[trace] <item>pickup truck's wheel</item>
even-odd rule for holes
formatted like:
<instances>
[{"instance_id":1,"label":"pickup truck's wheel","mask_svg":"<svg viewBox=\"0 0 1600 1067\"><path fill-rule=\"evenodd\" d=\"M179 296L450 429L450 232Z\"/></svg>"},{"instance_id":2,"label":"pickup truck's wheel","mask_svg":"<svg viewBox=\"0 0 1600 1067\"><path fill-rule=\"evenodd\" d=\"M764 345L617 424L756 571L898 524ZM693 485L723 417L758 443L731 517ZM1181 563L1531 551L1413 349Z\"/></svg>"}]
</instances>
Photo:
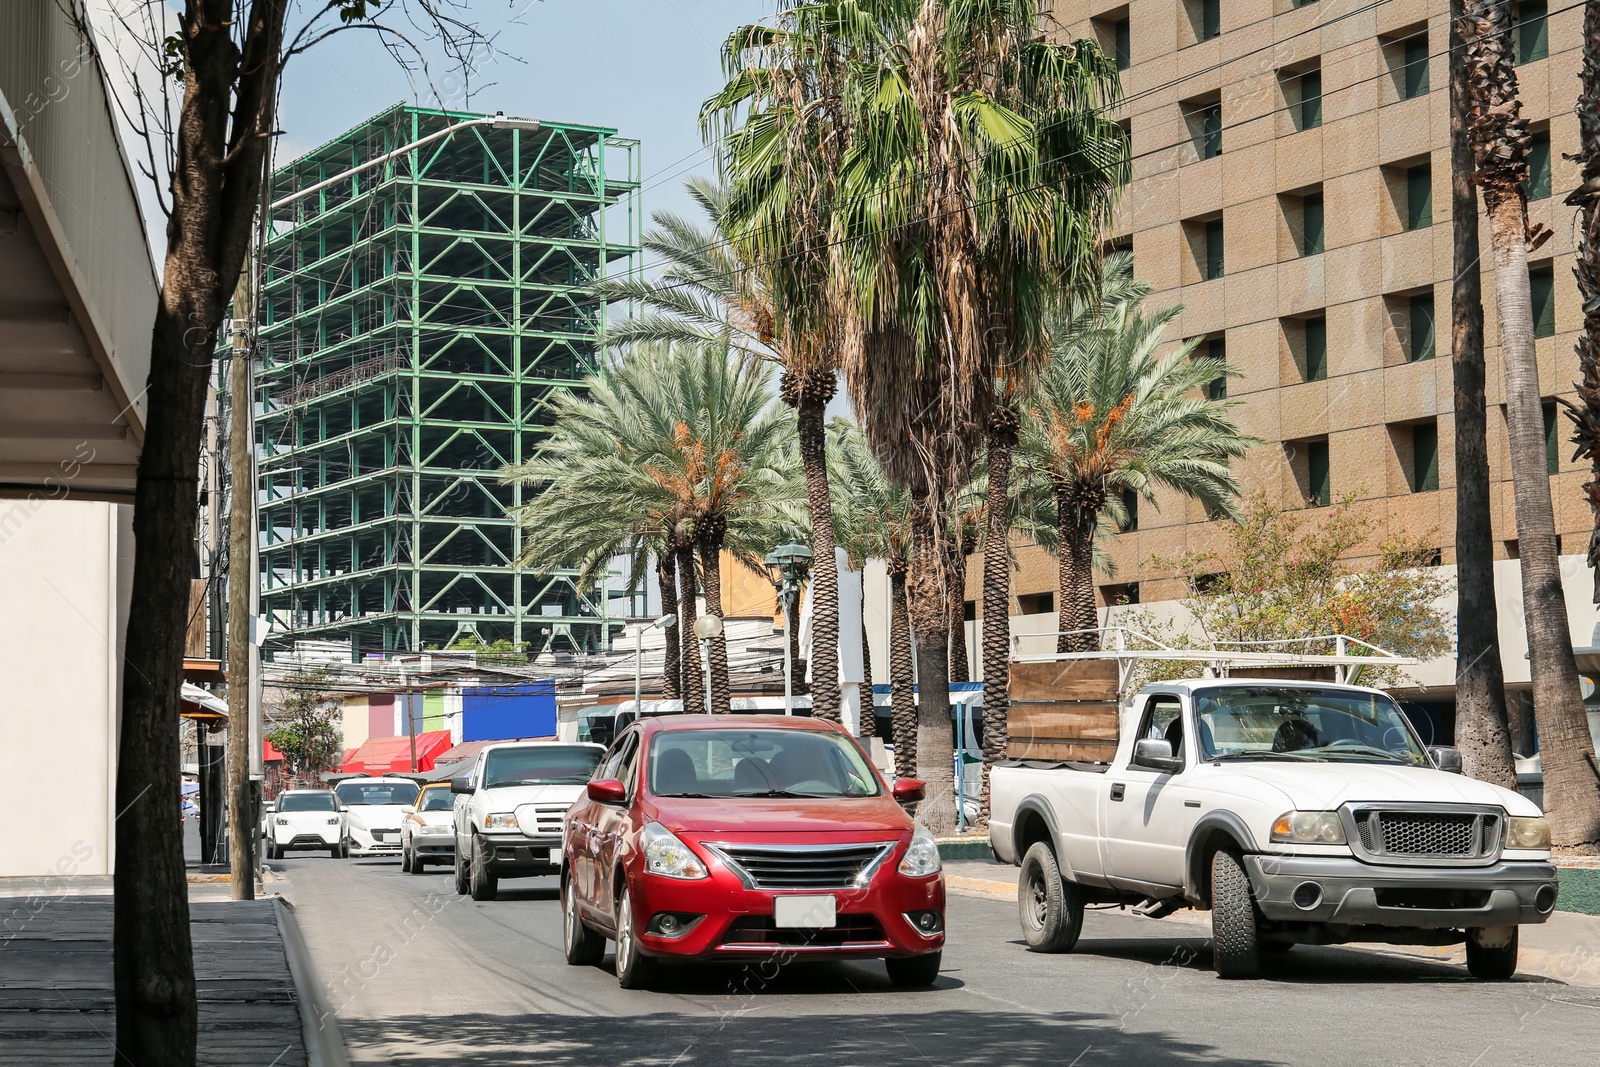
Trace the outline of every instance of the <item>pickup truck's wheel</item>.
<instances>
[{"instance_id":1,"label":"pickup truck's wheel","mask_svg":"<svg viewBox=\"0 0 1600 1067\"><path fill-rule=\"evenodd\" d=\"M1491 981L1503 981L1512 977L1517 969L1519 942L1517 927L1510 927L1508 936L1503 928L1472 928L1467 931L1466 954L1468 970L1475 978Z\"/></svg>"},{"instance_id":2,"label":"pickup truck's wheel","mask_svg":"<svg viewBox=\"0 0 1600 1067\"><path fill-rule=\"evenodd\" d=\"M606 939L585 925L579 913L575 891L568 880L564 880L561 889L563 912L563 934L565 957L570 966L593 966L600 962L604 954Z\"/></svg>"},{"instance_id":3,"label":"pickup truck's wheel","mask_svg":"<svg viewBox=\"0 0 1600 1067\"><path fill-rule=\"evenodd\" d=\"M341 844L336 844L329 847L329 854L330 858L335 859L341 858L342 846Z\"/></svg>"},{"instance_id":4,"label":"pickup truck's wheel","mask_svg":"<svg viewBox=\"0 0 1600 1067\"><path fill-rule=\"evenodd\" d=\"M1081 933L1085 901L1080 887L1063 879L1053 851L1046 841L1032 844L1024 856L1019 877L1018 893L1019 915L1024 936L1030 950L1038 952L1068 952L1074 947Z\"/></svg>"},{"instance_id":5,"label":"pickup truck's wheel","mask_svg":"<svg viewBox=\"0 0 1600 1067\"><path fill-rule=\"evenodd\" d=\"M1212 911L1214 966L1219 977L1227 979L1249 979L1259 976L1261 947L1256 909L1248 876L1239 857L1229 851L1218 851L1212 859Z\"/></svg>"},{"instance_id":6,"label":"pickup truck's wheel","mask_svg":"<svg viewBox=\"0 0 1600 1067\"><path fill-rule=\"evenodd\" d=\"M468 865L468 860L458 845L454 857L454 876L455 890L458 895L467 895L470 890L470 885Z\"/></svg>"},{"instance_id":7,"label":"pickup truck's wheel","mask_svg":"<svg viewBox=\"0 0 1600 1067\"><path fill-rule=\"evenodd\" d=\"M472 844L472 858L469 877L469 888L472 899L476 901L487 901L495 899L497 892L498 878L488 872L488 864L482 839L474 836Z\"/></svg>"},{"instance_id":8,"label":"pickup truck's wheel","mask_svg":"<svg viewBox=\"0 0 1600 1067\"><path fill-rule=\"evenodd\" d=\"M616 974L621 988L629 990L647 988L653 980L656 972L657 959L644 955L640 949L632 905L630 890L625 887L618 903L615 963Z\"/></svg>"},{"instance_id":9,"label":"pickup truck's wheel","mask_svg":"<svg viewBox=\"0 0 1600 1067\"><path fill-rule=\"evenodd\" d=\"M942 952L934 952L918 956L895 958L886 958L885 962L889 980L897 986L924 987L933 984L939 974L942 961Z\"/></svg>"}]
</instances>

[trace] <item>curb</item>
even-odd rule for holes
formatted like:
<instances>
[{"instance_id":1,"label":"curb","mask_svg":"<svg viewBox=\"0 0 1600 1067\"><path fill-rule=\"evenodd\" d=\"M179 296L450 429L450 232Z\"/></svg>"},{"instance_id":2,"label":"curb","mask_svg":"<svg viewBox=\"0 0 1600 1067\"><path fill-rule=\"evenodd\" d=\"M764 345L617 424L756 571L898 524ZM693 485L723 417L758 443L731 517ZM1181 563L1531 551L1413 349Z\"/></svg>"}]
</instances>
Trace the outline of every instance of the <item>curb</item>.
<instances>
[{"instance_id":1,"label":"curb","mask_svg":"<svg viewBox=\"0 0 1600 1067\"><path fill-rule=\"evenodd\" d=\"M322 984L316 978L310 954L297 920L292 903L281 896L273 896L274 908L290 971L296 990L297 1005L309 1067L349 1067L349 1062L335 1013L327 1002Z\"/></svg>"},{"instance_id":2,"label":"curb","mask_svg":"<svg viewBox=\"0 0 1600 1067\"><path fill-rule=\"evenodd\" d=\"M991 850L987 837L966 836L953 838L937 838L936 843L942 860L948 861L963 860L988 860L992 858Z\"/></svg>"}]
</instances>

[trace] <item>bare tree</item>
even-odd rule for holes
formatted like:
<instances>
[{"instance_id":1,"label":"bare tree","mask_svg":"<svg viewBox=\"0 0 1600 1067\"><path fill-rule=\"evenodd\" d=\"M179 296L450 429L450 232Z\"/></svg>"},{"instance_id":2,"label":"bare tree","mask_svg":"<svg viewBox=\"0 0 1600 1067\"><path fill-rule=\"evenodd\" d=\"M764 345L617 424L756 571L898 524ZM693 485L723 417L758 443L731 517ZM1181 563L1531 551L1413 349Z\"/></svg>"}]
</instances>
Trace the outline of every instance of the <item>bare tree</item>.
<instances>
[{"instance_id":1,"label":"bare tree","mask_svg":"<svg viewBox=\"0 0 1600 1067\"><path fill-rule=\"evenodd\" d=\"M186 1067L196 1062L197 1013L181 832L168 801L178 795L177 725L189 586L198 515L198 465L206 397L224 314L248 253L275 128L279 83L287 59L344 31L374 30L400 62L426 76L423 48L438 49L468 68L485 40L459 17L455 0L403 0L386 6L406 29L377 23L380 0L334 0L302 6L287 0L187 0L174 17L163 0L130 0L116 13L121 39L116 50L125 85L110 87L124 120L142 146L141 169L158 189L167 218L163 274L152 337L146 438L138 466L134 521L136 539L118 754L114 939L117 1059L134 1067ZM104 70L85 11L77 0L60 0Z\"/></svg>"},{"instance_id":2,"label":"bare tree","mask_svg":"<svg viewBox=\"0 0 1600 1067\"><path fill-rule=\"evenodd\" d=\"M1550 236L1548 231L1529 227L1524 187L1531 134L1520 112L1516 72L1511 59L1510 0L1468 0L1464 30L1472 103L1470 141L1490 229L1522 587L1533 692L1545 783L1544 797L1555 844L1577 849L1600 848L1600 787L1568 629L1545 451L1541 397L1535 356L1527 256Z\"/></svg>"}]
</instances>

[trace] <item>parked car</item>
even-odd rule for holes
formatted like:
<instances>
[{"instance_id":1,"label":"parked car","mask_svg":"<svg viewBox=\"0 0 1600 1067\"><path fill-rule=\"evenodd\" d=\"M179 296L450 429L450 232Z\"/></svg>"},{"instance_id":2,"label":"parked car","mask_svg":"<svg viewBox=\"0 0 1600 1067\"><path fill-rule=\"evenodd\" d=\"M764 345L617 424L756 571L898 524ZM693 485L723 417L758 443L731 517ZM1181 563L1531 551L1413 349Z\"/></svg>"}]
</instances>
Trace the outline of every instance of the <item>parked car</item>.
<instances>
[{"instance_id":1,"label":"parked car","mask_svg":"<svg viewBox=\"0 0 1600 1067\"><path fill-rule=\"evenodd\" d=\"M397 855L401 853L401 824L409 808L416 803L419 791L416 782L402 778L378 777L347 779L338 783L335 790L340 802L347 810L346 838L350 855L359 856Z\"/></svg>"},{"instance_id":2,"label":"parked car","mask_svg":"<svg viewBox=\"0 0 1600 1067\"><path fill-rule=\"evenodd\" d=\"M564 820L567 810L581 795L605 748L597 744L537 741L500 743L486 747L477 758L470 775L452 779L451 789L459 798L453 808L456 891L481 901L496 897L499 878L556 875L560 869Z\"/></svg>"},{"instance_id":3,"label":"parked car","mask_svg":"<svg viewBox=\"0 0 1600 1067\"><path fill-rule=\"evenodd\" d=\"M452 863L455 851L452 827L453 796L448 782L424 785L416 803L403 819L401 827L402 847L402 869L408 873L422 874L427 863Z\"/></svg>"},{"instance_id":4,"label":"parked car","mask_svg":"<svg viewBox=\"0 0 1600 1067\"><path fill-rule=\"evenodd\" d=\"M1468 970L1479 979L1508 979L1517 967L1519 925L1545 922L1558 899L1548 826L1536 804L1508 789L1462 777L1455 749L1427 749L1396 703L1380 690L1329 683L1216 678L1149 684L1137 696L1110 763L1010 761L993 770L990 843L1001 860L1020 864L1019 903L1023 935L1035 951L1070 951L1078 937L1087 903L1122 903L1155 918L1187 906L1211 911L1216 972L1224 978L1255 977L1261 956L1303 943L1377 942L1436 945L1465 943Z\"/></svg>"},{"instance_id":5,"label":"parked car","mask_svg":"<svg viewBox=\"0 0 1600 1067\"><path fill-rule=\"evenodd\" d=\"M809 718L769 716L739 718L695 715L641 720L619 734L580 801L570 811L561 889L566 958L574 966L599 962L608 938L616 941L616 973L624 989L649 985L661 958L721 959L883 958L895 984L928 985L938 976L944 939L945 890L937 845L900 806L923 796L923 782L904 778L889 788L853 738L835 724Z\"/></svg>"},{"instance_id":6,"label":"parked car","mask_svg":"<svg viewBox=\"0 0 1600 1067\"><path fill-rule=\"evenodd\" d=\"M265 815L265 855L267 859L281 859L287 851L326 849L334 859L345 855L345 815L334 793L324 789L287 790L279 795L272 810Z\"/></svg>"}]
</instances>

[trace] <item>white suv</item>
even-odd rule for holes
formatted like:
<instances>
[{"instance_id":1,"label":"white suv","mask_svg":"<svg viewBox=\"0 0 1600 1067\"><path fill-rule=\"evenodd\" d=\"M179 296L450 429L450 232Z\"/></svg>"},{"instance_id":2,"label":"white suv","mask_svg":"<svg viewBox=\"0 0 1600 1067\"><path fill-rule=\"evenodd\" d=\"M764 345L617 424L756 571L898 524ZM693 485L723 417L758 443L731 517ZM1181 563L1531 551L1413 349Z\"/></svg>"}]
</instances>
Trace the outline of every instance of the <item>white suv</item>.
<instances>
[{"instance_id":1,"label":"white suv","mask_svg":"<svg viewBox=\"0 0 1600 1067\"><path fill-rule=\"evenodd\" d=\"M265 851L267 859L281 859L288 850L327 850L332 858L341 858L345 848L345 816L334 793L327 790L306 789L286 791L278 797L274 809L265 815Z\"/></svg>"},{"instance_id":2,"label":"white suv","mask_svg":"<svg viewBox=\"0 0 1600 1067\"><path fill-rule=\"evenodd\" d=\"M402 822L409 810L417 802L419 787L415 782L404 778L377 777L347 779L337 784L336 793L347 814L346 838L350 854L355 856L400 855L402 851Z\"/></svg>"}]
</instances>

